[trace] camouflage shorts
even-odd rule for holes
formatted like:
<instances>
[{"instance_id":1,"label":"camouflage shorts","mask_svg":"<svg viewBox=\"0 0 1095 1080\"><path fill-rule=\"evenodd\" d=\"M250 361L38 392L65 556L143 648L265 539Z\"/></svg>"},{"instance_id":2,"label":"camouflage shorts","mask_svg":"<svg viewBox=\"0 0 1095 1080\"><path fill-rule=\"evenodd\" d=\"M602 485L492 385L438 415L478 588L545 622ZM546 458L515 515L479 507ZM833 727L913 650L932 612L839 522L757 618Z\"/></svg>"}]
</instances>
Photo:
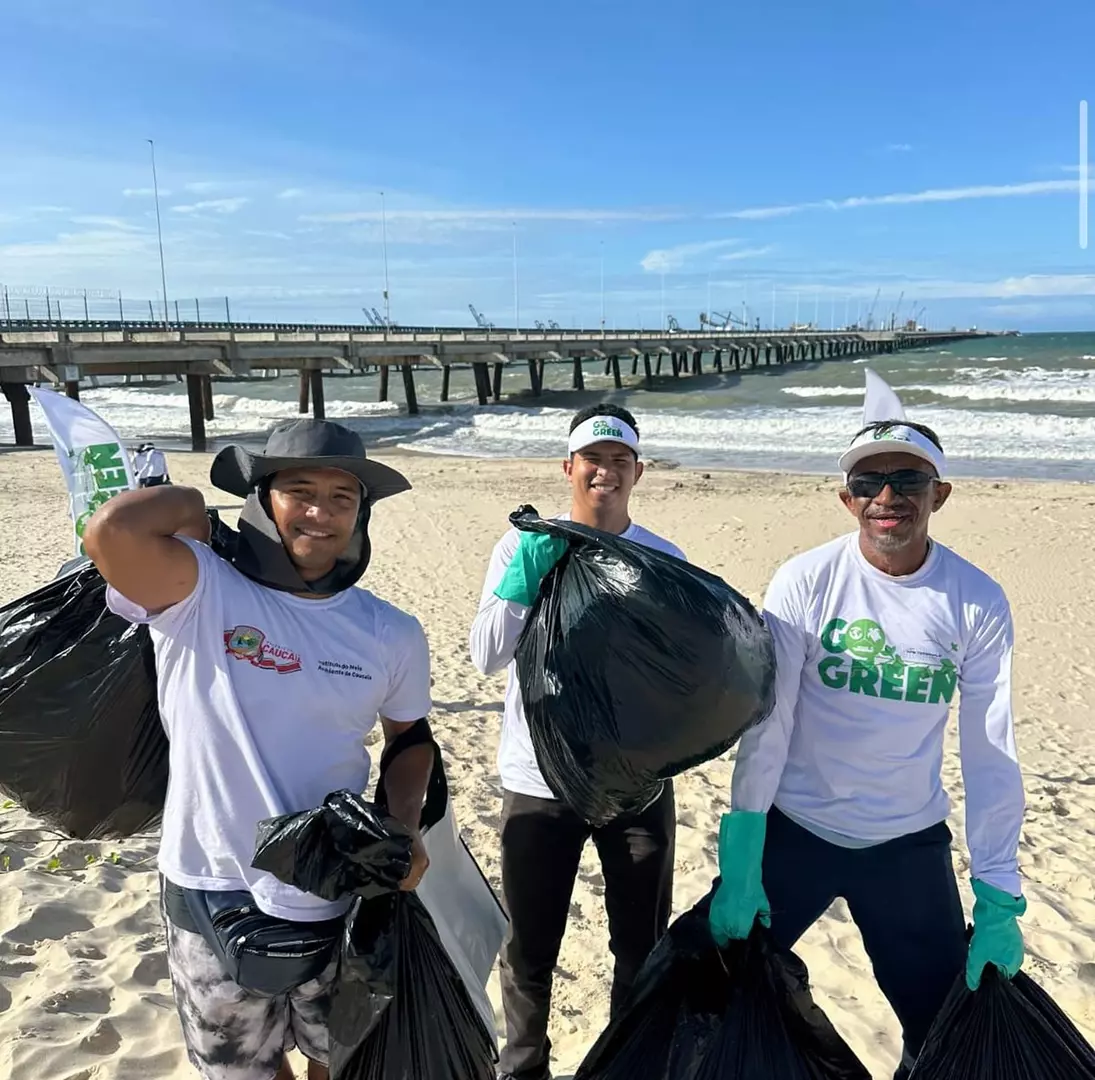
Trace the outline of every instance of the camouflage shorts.
<instances>
[{"instance_id":1,"label":"camouflage shorts","mask_svg":"<svg viewBox=\"0 0 1095 1080\"><path fill-rule=\"evenodd\" d=\"M286 1051L297 1047L307 1058L326 1065L328 1056L327 1024L330 1008L330 993L337 966L337 956L319 978L303 984L289 993L273 997L258 995L243 988L232 980L202 936L177 927L165 916L169 973L189 1058L203 1080L274 1080Z\"/></svg>"}]
</instances>

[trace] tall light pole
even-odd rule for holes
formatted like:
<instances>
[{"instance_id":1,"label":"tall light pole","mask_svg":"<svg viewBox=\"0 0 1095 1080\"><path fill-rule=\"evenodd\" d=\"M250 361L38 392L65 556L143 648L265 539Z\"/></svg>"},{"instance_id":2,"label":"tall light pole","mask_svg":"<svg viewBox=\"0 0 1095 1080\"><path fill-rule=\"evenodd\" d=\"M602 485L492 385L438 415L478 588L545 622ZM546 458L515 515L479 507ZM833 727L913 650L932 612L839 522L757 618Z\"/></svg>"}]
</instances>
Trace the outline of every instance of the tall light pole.
<instances>
[{"instance_id":1,"label":"tall light pole","mask_svg":"<svg viewBox=\"0 0 1095 1080\"><path fill-rule=\"evenodd\" d=\"M514 309L515 313L514 324L515 330L519 330L519 286L518 271L517 240L516 223L512 222L513 238L513 271L514 293Z\"/></svg>"},{"instance_id":2,"label":"tall light pole","mask_svg":"<svg viewBox=\"0 0 1095 1080\"><path fill-rule=\"evenodd\" d=\"M166 279L158 188L158 183L155 159L154 143L153 139L148 139L150 150L157 228L163 302L164 330L168 331L168 299L166 285Z\"/></svg>"},{"instance_id":3,"label":"tall light pole","mask_svg":"<svg viewBox=\"0 0 1095 1080\"><path fill-rule=\"evenodd\" d=\"M385 193L380 191L382 215L382 236L384 271L384 289L383 296L385 307L385 314L386 332L391 326L389 285L388 258L386 230L386 214Z\"/></svg>"},{"instance_id":4,"label":"tall light pole","mask_svg":"<svg viewBox=\"0 0 1095 1080\"><path fill-rule=\"evenodd\" d=\"M600 318L602 337L605 332L605 306L604 261L604 242L602 238L600 242L600 283L601 305L601 316Z\"/></svg>"}]
</instances>

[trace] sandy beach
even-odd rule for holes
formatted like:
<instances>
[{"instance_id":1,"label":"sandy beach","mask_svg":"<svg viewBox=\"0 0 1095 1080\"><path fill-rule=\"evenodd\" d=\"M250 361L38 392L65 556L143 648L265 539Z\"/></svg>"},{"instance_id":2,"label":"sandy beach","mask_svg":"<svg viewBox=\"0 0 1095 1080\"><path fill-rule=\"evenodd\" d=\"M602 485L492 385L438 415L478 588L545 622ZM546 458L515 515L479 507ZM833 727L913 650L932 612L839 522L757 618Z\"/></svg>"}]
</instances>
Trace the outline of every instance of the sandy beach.
<instances>
[{"instance_id":1,"label":"sandy beach","mask_svg":"<svg viewBox=\"0 0 1095 1080\"><path fill-rule=\"evenodd\" d=\"M1028 947L1026 967L1089 1037L1095 1040L1095 727L1089 719L1095 676L1095 552L1088 540L1095 490L1079 484L962 481L936 523L934 535L1000 579L1010 596L1017 628L1015 706L1029 806L1019 856L1030 906L1023 923ZM185 1057L166 972L157 902L154 837L110 844L57 841L17 807L0 810L0 1080L180 1080L193 1075ZM459 822L486 874L497 886L500 791L495 762L505 676L482 678L467 658L467 636L490 550L518 504L532 501L544 515L567 507L567 487L556 462L506 462L405 455L398 462L415 484L413 492L382 503L372 517L373 561L363 584L419 617L429 635L433 660L433 725L446 754ZM851 528L831 478L652 468L634 493L635 520L680 544L691 560L713 571L758 602L773 571L784 559ZM72 551L65 488L52 450L0 453L0 602L10 600L51 578ZM844 906L837 903L799 945L821 1004L876 1078L889 1077L900 1054L898 1025L872 981L865 953ZM552 1025L557 1076L569 1076L607 1020L610 965L599 871L590 845L580 875L557 977ZM679 779L675 911L684 910L707 890L716 872L717 816L728 806L732 760L718 760ZM968 909L968 866L964 844L962 787L953 726L943 769L953 797L956 865ZM197 485L232 524L240 502L209 488L207 456L171 454L173 479ZM491 992L500 1018L496 976Z\"/></svg>"}]
</instances>

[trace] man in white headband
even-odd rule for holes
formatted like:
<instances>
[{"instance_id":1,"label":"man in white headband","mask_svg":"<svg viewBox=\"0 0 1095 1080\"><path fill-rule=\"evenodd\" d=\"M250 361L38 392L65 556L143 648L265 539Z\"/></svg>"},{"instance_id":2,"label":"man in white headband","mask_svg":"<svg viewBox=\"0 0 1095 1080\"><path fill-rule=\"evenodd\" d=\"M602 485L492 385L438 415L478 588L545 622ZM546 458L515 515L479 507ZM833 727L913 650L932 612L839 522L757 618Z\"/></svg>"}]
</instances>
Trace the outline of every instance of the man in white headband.
<instances>
[{"instance_id":1,"label":"man in white headband","mask_svg":"<svg viewBox=\"0 0 1095 1080\"><path fill-rule=\"evenodd\" d=\"M514 660L516 646L543 579L565 550L563 540L510 529L494 548L469 641L473 663L484 675L509 668L498 767L504 791L501 834L502 888L510 923L501 958L501 985L508 1038L501 1054L501 1077L516 1080L549 1080L550 1043L547 1033L553 975L566 926L575 878L586 841L593 838L601 861L612 951L615 958L611 1008L618 1010L650 950L667 927L671 911L676 807L671 783L647 810L593 829L572 808L556 799L538 769L525 715ZM564 469L572 493L569 519L683 558L678 547L631 522L629 496L643 473L637 422L628 410L607 404L584 409L573 418Z\"/></svg>"},{"instance_id":2,"label":"man in white headband","mask_svg":"<svg viewBox=\"0 0 1095 1080\"><path fill-rule=\"evenodd\" d=\"M717 941L746 937L758 916L768 922L779 943L790 948L839 896L845 898L872 964L877 982L902 1024L905 1052L895 1078L906 1077L945 998L963 969L971 990L991 963L1007 978L1020 968L1024 946L1016 920L1025 910L1016 858L1025 798L1014 742L1011 691L1012 619L1003 588L980 569L929 537L929 521L951 495L942 445L933 431L901 419L872 422L854 437L838 463L846 481L839 498L858 521L858 530L788 561L774 574L764 604L777 649L777 705L768 719L740 742L732 786L732 811L721 819L719 850L721 881L709 914ZM970 944L952 863L948 797L941 783L944 732L955 691L960 692L959 735L972 880L974 932Z\"/></svg>"}]
</instances>

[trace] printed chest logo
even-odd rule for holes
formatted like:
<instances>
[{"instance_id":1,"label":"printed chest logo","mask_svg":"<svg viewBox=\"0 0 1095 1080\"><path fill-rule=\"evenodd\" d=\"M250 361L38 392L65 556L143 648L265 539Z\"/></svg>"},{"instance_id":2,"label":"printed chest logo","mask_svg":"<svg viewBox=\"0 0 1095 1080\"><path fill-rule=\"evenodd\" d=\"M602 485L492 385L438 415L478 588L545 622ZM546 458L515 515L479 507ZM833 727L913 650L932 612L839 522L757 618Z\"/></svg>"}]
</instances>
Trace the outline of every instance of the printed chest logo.
<instances>
[{"instance_id":1,"label":"printed chest logo","mask_svg":"<svg viewBox=\"0 0 1095 1080\"><path fill-rule=\"evenodd\" d=\"M301 657L290 649L269 642L264 632L252 626L240 625L224 632L224 637L226 652L237 660L248 661L252 666L265 670L270 670L280 674L290 674L302 670Z\"/></svg>"},{"instance_id":2,"label":"printed chest logo","mask_svg":"<svg viewBox=\"0 0 1095 1080\"><path fill-rule=\"evenodd\" d=\"M876 622L867 618L849 622L837 616L825 626L820 637L821 645L829 655L818 662L817 671L823 685L831 690L914 703L950 703L956 690L959 672L954 660L945 656L939 658L926 651L914 660L903 658L889 642L885 630ZM958 643L950 643L949 652L958 653Z\"/></svg>"}]
</instances>

